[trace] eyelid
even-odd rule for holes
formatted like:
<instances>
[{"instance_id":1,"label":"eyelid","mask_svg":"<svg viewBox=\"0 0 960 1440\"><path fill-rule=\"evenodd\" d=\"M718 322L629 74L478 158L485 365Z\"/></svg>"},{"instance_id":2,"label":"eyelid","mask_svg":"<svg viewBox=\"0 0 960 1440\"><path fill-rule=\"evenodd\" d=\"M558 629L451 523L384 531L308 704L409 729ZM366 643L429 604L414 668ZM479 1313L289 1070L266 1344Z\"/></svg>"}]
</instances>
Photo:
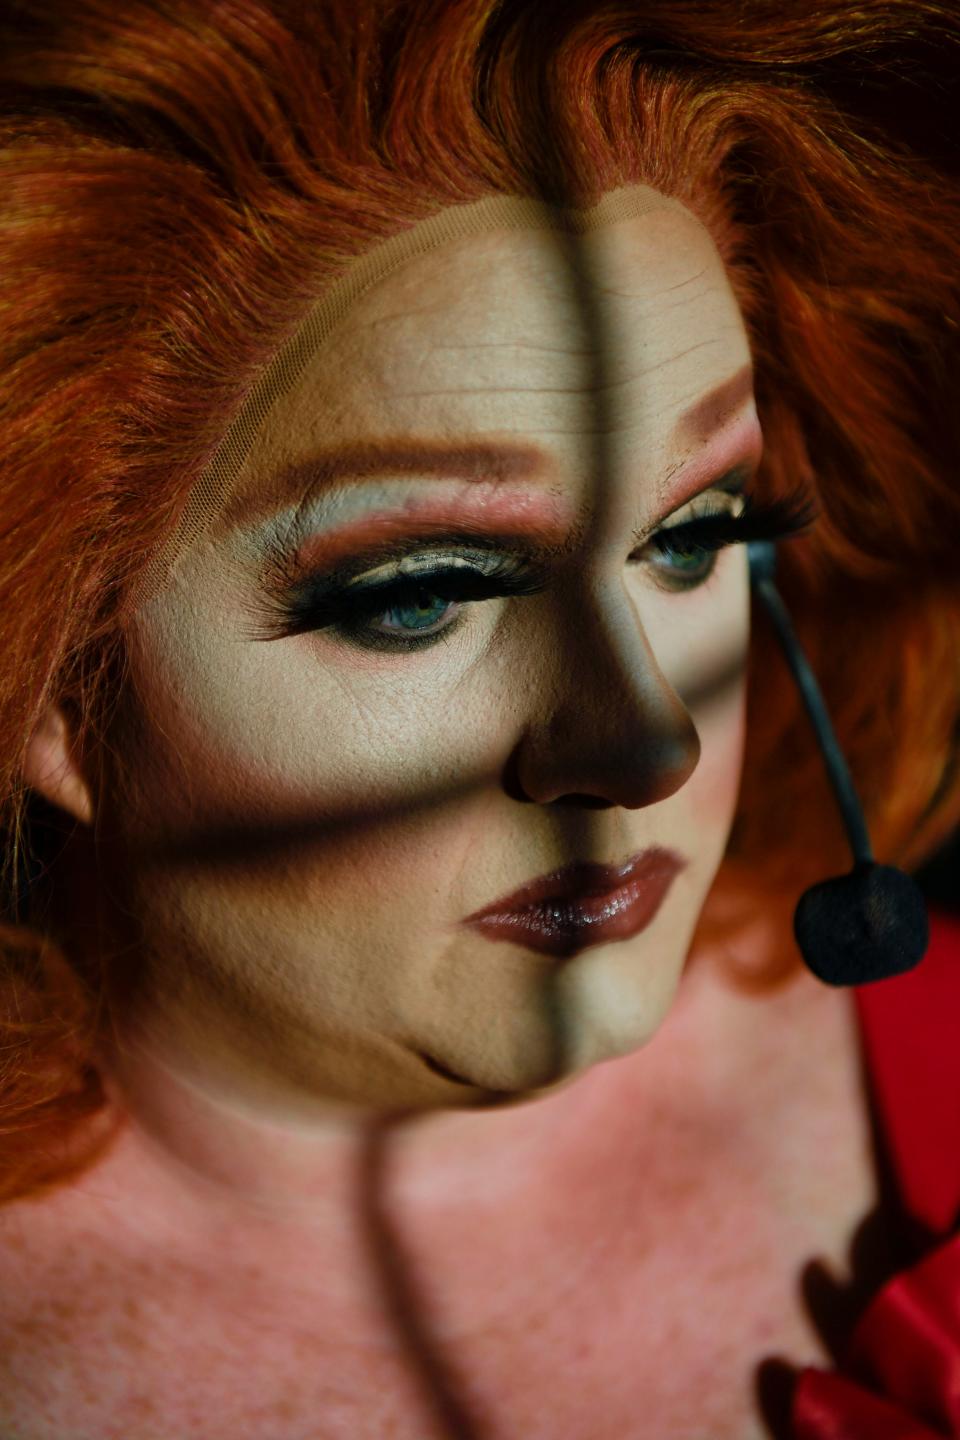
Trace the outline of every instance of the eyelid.
<instances>
[{"instance_id":1,"label":"eyelid","mask_svg":"<svg viewBox=\"0 0 960 1440\"><path fill-rule=\"evenodd\" d=\"M264 595L253 614L255 638L266 640L287 637L305 631L347 625L353 620L378 613L404 595L422 588L418 575L427 581L426 588L444 595L452 586L451 600L482 600L538 593L549 582L545 568L530 559L504 551L468 556L435 551L415 557L421 562L413 571L390 567L382 578L372 579L369 569L362 571L347 584L326 574L309 576L283 594Z\"/></svg>"},{"instance_id":2,"label":"eyelid","mask_svg":"<svg viewBox=\"0 0 960 1440\"><path fill-rule=\"evenodd\" d=\"M464 565L471 556L482 566L484 557L508 554L519 561L541 567L572 552L580 538L578 525L561 545L545 545L513 533L493 533L470 527L464 530L446 529L417 536L398 534L351 555L348 561L319 572L298 562L300 543L306 537L288 532L282 536L275 536L260 564L261 588L278 599L322 578L325 588L334 589L370 584L379 571L386 571L382 583L421 567L429 569L442 560ZM693 520L716 515L737 516L746 501L746 489L756 467L740 464L650 527L633 533L632 547L639 550L655 535ZM734 503L717 507L716 496L725 496Z\"/></svg>"},{"instance_id":3,"label":"eyelid","mask_svg":"<svg viewBox=\"0 0 960 1440\"><path fill-rule=\"evenodd\" d=\"M692 497L677 509L651 526L634 532L633 539L636 548L641 548L655 536L686 524L692 520L718 515L738 517L747 505L746 480L741 476L733 480L721 481ZM721 496L731 501L730 505L718 506L709 502Z\"/></svg>"},{"instance_id":4,"label":"eyelid","mask_svg":"<svg viewBox=\"0 0 960 1440\"><path fill-rule=\"evenodd\" d=\"M415 578L419 572L432 573L442 568L460 570L467 576L489 577L511 571L546 580L552 555L543 547L512 535L449 532L418 537L398 536L351 557L346 563L324 570L300 569L293 553L274 550L261 572L260 592L271 609L294 604L309 591L318 596L351 593L360 596L360 591L382 591Z\"/></svg>"},{"instance_id":5,"label":"eyelid","mask_svg":"<svg viewBox=\"0 0 960 1440\"><path fill-rule=\"evenodd\" d=\"M409 553L409 550L391 559L387 559L352 572L338 587L346 591L374 586L378 588L432 574L442 567L446 569L483 570L484 562L495 564L500 552L437 548Z\"/></svg>"}]
</instances>

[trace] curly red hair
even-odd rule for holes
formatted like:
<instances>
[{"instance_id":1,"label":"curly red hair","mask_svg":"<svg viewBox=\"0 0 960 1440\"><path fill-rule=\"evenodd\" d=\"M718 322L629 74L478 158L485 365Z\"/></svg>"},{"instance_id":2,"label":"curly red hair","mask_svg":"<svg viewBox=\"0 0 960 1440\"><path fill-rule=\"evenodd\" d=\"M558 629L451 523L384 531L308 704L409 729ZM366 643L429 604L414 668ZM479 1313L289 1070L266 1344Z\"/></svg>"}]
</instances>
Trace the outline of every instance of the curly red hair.
<instances>
[{"instance_id":1,"label":"curly red hair","mask_svg":"<svg viewBox=\"0 0 960 1440\"><path fill-rule=\"evenodd\" d=\"M318 295L357 253L438 208L505 191L585 205L615 186L642 180L682 200L708 225L731 275L751 335L766 453L758 488L779 495L806 481L821 501L822 521L783 556L782 588L819 675L863 798L878 858L914 868L960 819L957 716L960 705L960 487L956 486L960 187L948 126L960 45L960 19L952 5L904 0L809 0L791 16L778 1L542 0L331 0L310 8L285 0L133 0L118 9L112 0L22 0L0 22L2 224L0 230L2 473L0 477L0 759L9 859L0 989L0 1198L40 1193L94 1161L114 1132L91 1051L101 1017L98 986L52 944L33 892L13 884L39 818L21 778L26 740L52 698L72 708L86 734L101 732L118 680L128 602L145 554L171 533L184 500L257 376ZM747 765L731 844L696 937L727 944L758 914L778 938L754 984L772 985L800 963L789 933L789 910L803 885L849 863L807 724L761 619L751 659Z\"/></svg>"}]
</instances>

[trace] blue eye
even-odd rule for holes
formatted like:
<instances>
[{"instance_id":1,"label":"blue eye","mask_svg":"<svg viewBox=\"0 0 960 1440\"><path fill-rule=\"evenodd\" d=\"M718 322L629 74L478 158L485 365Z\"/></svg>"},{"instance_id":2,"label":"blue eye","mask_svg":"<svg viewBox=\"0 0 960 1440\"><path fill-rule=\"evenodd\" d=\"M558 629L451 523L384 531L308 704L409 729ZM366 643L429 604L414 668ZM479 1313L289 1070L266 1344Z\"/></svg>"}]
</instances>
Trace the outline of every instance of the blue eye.
<instances>
[{"instance_id":1,"label":"blue eye","mask_svg":"<svg viewBox=\"0 0 960 1440\"><path fill-rule=\"evenodd\" d=\"M268 641L325 630L343 642L363 648L399 652L428 647L458 631L474 602L536 595L547 588L554 576L552 556L496 549L472 536L452 534L434 539L446 543L447 550L409 549L410 540L383 553L359 557L339 571L288 579L281 556L256 638ZM703 585L716 567L718 552L728 546L761 539L782 540L806 530L818 514L806 491L764 502L744 494L740 512L707 513L657 531L628 556L629 563L647 562L662 589L680 592Z\"/></svg>"},{"instance_id":2,"label":"blue eye","mask_svg":"<svg viewBox=\"0 0 960 1440\"><path fill-rule=\"evenodd\" d=\"M666 574L685 588L691 588L705 581L714 572L720 547L703 545L691 540L681 543L672 543L669 531L665 531L656 537L655 551L663 560L656 562L657 569ZM676 527L679 531L684 527Z\"/></svg>"},{"instance_id":3,"label":"blue eye","mask_svg":"<svg viewBox=\"0 0 960 1440\"><path fill-rule=\"evenodd\" d=\"M311 579L284 603L281 625L268 631L266 639L327 629L356 646L383 650L411 650L432 645L457 629L471 602L534 594L543 589L546 582L542 567L521 556L482 552L447 557L437 556L437 563L415 577L408 574L370 583L347 576L342 582L322 576Z\"/></svg>"},{"instance_id":4,"label":"blue eye","mask_svg":"<svg viewBox=\"0 0 960 1440\"><path fill-rule=\"evenodd\" d=\"M443 628L443 624L458 607L456 603L422 586L409 600L389 607L368 621L370 631L387 635L420 635L434 633ZM382 623L372 623L377 619Z\"/></svg>"},{"instance_id":5,"label":"blue eye","mask_svg":"<svg viewBox=\"0 0 960 1440\"><path fill-rule=\"evenodd\" d=\"M767 501L758 501L752 493L742 495L742 509L736 514L726 512L708 513L658 531L649 540L647 553L663 587L675 591L692 590L705 583L715 569L719 552L725 548L759 538L782 540L808 529L818 513L811 497L802 489L792 495Z\"/></svg>"}]
</instances>

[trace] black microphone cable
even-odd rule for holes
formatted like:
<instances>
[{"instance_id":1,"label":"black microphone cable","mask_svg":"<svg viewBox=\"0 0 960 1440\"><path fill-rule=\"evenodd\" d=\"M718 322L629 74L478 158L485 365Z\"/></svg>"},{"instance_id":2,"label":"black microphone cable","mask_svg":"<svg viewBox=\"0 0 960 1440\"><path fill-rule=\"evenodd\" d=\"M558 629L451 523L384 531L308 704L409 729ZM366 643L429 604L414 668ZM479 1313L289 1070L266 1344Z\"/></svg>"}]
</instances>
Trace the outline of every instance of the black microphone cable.
<instances>
[{"instance_id":1,"label":"black microphone cable","mask_svg":"<svg viewBox=\"0 0 960 1440\"><path fill-rule=\"evenodd\" d=\"M776 543L768 540L748 543L751 586L770 618L814 730L853 853L854 865L849 874L828 878L803 892L794 915L794 934L806 965L821 981L834 986L858 986L904 973L918 965L925 955L929 939L928 915L923 895L912 877L895 867L878 864L874 859L863 811L814 674L802 650L776 585Z\"/></svg>"}]
</instances>

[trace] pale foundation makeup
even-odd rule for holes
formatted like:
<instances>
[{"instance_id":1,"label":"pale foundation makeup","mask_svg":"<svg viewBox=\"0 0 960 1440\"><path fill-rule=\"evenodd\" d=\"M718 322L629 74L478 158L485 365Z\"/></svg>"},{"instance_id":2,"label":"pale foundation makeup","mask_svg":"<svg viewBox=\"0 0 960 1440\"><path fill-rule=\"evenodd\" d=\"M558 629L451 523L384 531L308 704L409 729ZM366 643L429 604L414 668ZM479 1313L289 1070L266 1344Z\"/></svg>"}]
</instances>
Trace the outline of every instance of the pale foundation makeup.
<instances>
[{"instance_id":1,"label":"pale foundation makeup","mask_svg":"<svg viewBox=\"0 0 960 1440\"><path fill-rule=\"evenodd\" d=\"M115 746L128 782L103 790L98 826L125 959L114 986L110 1083L162 1149L214 1183L268 1196L308 1190L313 1155L379 1116L434 1117L439 1148L470 1149L469 1133L526 1135L597 1068L639 1052L656 1034L677 995L692 934L729 838L742 760L749 596L745 548L731 544L697 568L652 538L696 516L736 513L761 455L746 331L722 262L706 230L683 206L647 190L631 215L611 211L582 236L588 285L605 340L602 372L563 249L550 227L530 221L441 238L362 288L257 426L242 461L202 525L187 530L167 570L155 570L130 628L130 691L118 715ZM471 926L466 919L539 877L574 864L618 866L654 846L678 858L676 874L643 930L549 954ZM362 588L395 580L404 566L423 586L380 612L349 610ZM475 591L453 601L428 589L438 563L472 569ZM599 429L606 461L601 495L595 470Z\"/></svg>"}]
</instances>

